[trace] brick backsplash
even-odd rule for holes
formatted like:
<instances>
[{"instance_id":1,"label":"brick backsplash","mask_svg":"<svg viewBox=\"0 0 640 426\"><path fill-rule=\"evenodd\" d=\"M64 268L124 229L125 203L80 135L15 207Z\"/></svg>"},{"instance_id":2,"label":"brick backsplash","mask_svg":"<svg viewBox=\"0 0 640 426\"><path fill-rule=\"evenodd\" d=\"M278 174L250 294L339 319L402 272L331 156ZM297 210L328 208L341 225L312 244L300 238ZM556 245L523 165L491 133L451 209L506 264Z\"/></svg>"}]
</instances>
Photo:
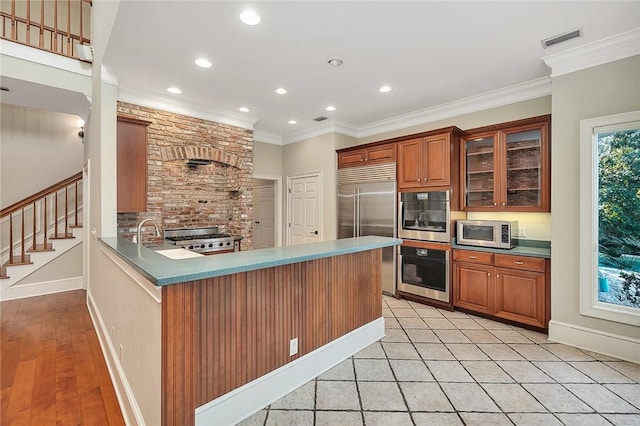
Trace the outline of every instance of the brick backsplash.
<instances>
[{"instance_id":1,"label":"brick backsplash","mask_svg":"<svg viewBox=\"0 0 640 426\"><path fill-rule=\"evenodd\" d=\"M242 251L252 247L253 198L253 134L251 130L118 101L117 114L143 119L151 122L147 129L148 172L147 193L147 213L118 213L118 237L132 239L139 221L148 218L154 219L163 229L170 228L205 226L218 226L221 232L242 236ZM211 164L194 167L187 166L187 158L208 158L213 160ZM146 227L144 240L153 240L152 227Z\"/></svg>"}]
</instances>

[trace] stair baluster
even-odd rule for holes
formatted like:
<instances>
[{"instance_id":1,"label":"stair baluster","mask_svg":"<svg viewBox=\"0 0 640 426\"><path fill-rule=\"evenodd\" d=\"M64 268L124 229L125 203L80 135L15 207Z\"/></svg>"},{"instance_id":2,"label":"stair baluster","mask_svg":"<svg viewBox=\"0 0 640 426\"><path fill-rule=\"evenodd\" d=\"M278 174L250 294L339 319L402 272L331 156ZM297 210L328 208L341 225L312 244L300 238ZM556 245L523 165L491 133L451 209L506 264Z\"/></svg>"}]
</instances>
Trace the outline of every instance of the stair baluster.
<instances>
[{"instance_id":1,"label":"stair baluster","mask_svg":"<svg viewBox=\"0 0 640 426\"><path fill-rule=\"evenodd\" d=\"M20 262L22 263L26 263L25 241L25 219L24 208L22 208L21 211L21 253Z\"/></svg>"},{"instance_id":2,"label":"stair baluster","mask_svg":"<svg viewBox=\"0 0 640 426\"><path fill-rule=\"evenodd\" d=\"M36 251L37 243L37 239L36 208L36 201L34 201L32 209L33 222L32 231L32 251Z\"/></svg>"},{"instance_id":3,"label":"stair baluster","mask_svg":"<svg viewBox=\"0 0 640 426\"><path fill-rule=\"evenodd\" d=\"M75 222L74 226L77 227L78 227L78 183L76 180L75 185Z\"/></svg>"},{"instance_id":4,"label":"stair baluster","mask_svg":"<svg viewBox=\"0 0 640 426\"><path fill-rule=\"evenodd\" d=\"M57 239L59 237L58 224L58 191L56 191L54 200L55 200L54 218L55 228L55 232L54 237Z\"/></svg>"},{"instance_id":5,"label":"stair baluster","mask_svg":"<svg viewBox=\"0 0 640 426\"><path fill-rule=\"evenodd\" d=\"M43 225L44 243L44 247L47 247L47 234L48 230L47 223L47 196L45 196L44 199L44 206L43 221Z\"/></svg>"},{"instance_id":6,"label":"stair baluster","mask_svg":"<svg viewBox=\"0 0 640 426\"><path fill-rule=\"evenodd\" d=\"M14 259L13 248L13 214L12 212L9 216L9 263L12 263Z\"/></svg>"},{"instance_id":7,"label":"stair baluster","mask_svg":"<svg viewBox=\"0 0 640 426\"><path fill-rule=\"evenodd\" d=\"M78 184L82 179L82 172L77 174L1 210L0 217L9 219L3 225L3 232L7 223L9 228L8 237L8 260L0 266L0 278L4 279L8 278L6 266L32 264L30 253L53 250L52 244L47 241L55 239L69 239L74 238L73 233L68 232L71 226L69 218L69 186L74 184L74 191L71 196L75 196L74 204L75 222L79 227L83 226L78 221L80 207L78 199ZM59 201L58 194L64 187L65 193L64 201L65 205L64 234L59 233ZM31 242L27 241L27 235L26 224L29 220L25 213L31 207L32 211L32 223ZM19 214L20 228L19 233L21 241L15 241L14 234L18 230L14 228L14 222ZM38 223L42 224L43 245L38 244ZM56 204L54 210L48 207L48 197L52 197L52 201ZM16 244L20 244L20 254L16 256ZM55 213L52 224L48 215ZM56 233L50 237L47 235L52 229Z\"/></svg>"},{"instance_id":8,"label":"stair baluster","mask_svg":"<svg viewBox=\"0 0 640 426\"><path fill-rule=\"evenodd\" d=\"M68 186L65 186L65 237L68 237L69 224L68 223Z\"/></svg>"}]
</instances>

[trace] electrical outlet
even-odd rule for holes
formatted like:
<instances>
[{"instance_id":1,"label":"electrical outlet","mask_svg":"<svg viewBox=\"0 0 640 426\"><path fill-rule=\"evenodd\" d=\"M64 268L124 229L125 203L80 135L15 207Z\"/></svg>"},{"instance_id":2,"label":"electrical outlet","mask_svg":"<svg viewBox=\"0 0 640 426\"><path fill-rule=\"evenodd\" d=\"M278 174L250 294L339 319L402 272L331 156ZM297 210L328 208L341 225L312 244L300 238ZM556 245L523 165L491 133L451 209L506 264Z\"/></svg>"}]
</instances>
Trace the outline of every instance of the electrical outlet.
<instances>
[{"instance_id":1,"label":"electrical outlet","mask_svg":"<svg viewBox=\"0 0 640 426\"><path fill-rule=\"evenodd\" d=\"M518 237L526 237L526 228L524 227L518 227Z\"/></svg>"},{"instance_id":2,"label":"electrical outlet","mask_svg":"<svg viewBox=\"0 0 640 426\"><path fill-rule=\"evenodd\" d=\"M298 338L295 338L290 340L290 351L289 349L290 356L292 356L298 353Z\"/></svg>"}]
</instances>

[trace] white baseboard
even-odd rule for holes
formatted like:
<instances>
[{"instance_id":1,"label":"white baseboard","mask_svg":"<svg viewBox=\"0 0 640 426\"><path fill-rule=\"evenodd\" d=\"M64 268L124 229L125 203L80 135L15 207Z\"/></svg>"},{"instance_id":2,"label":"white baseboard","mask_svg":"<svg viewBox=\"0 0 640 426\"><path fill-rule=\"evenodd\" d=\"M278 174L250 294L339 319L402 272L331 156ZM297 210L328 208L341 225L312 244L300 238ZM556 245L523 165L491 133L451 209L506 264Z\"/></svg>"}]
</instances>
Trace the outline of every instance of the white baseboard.
<instances>
[{"instance_id":1,"label":"white baseboard","mask_svg":"<svg viewBox=\"0 0 640 426\"><path fill-rule=\"evenodd\" d=\"M126 425L145 425L144 420L138 404L124 372L123 368L117 355L116 349L109 338L109 334L104 322L91 293L89 289L87 292L87 304L98 338L117 397L124 420Z\"/></svg>"},{"instance_id":2,"label":"white baseboard","mask_svg":"<svg viewBox=\"0 0 640 426\"><path fill-rule=\"evenodd\" d=\"M379 318L331 342L300 358L225 395L196 408L195 425L233 425L249 417L263 408L284 396L307 382L385 336L384 318Z\"/></svg>"},{"instance_id":3,"label":"white baseboard","mask_svg":"<svg viewBox=\"0 0 640 426\"><path fill-rule=\"evenodd\" d=\"M633 362L640 363L640 340L597 330L551 320L549 324L549 340L569 345Z\"/></svg>"},{"instance_id":4,"label":"white baseboard","mask_svg":"<svg viewBox=\"0 0 640 426\"><path fill-rule=\"evenodd\" d=\"M75 277L49 281L11 286L3 289L1 301L11 300L57 293L62 292L80 289L83 289L83 276Z\"/></svg>"}]
</instances>

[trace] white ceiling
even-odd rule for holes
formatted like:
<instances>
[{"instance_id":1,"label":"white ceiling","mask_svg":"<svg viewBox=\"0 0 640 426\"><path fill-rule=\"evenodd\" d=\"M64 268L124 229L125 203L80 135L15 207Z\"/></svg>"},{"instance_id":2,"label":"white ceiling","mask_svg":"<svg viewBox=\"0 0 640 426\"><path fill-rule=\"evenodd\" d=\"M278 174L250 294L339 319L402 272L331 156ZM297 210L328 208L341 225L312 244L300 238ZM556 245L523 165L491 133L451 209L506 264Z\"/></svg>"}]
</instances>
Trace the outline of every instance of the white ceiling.
<instances>
[{"instance_id":1,"label":"white ceiling","mask_svg":"<svg viewBox=\"0 0 640 426\"><path fill-rule=\"evenodd\" d=\"M187 1L127 1L121 2L103 62L118 78L122 99L141 102L146 99L202 112L208 115L253 123L256 130L286 140L319 124L311 119L323 115L337 122L357 127L486 92L548 76L549 70L539 58L640 27L640 2L587 1L553 2L318 1L255 2ZM540 40L582 27L584 36L543 50ZM262 21L258 26L246 26L237 18L245 6L251 6L261 15ZM194 60L203 55L215 64L205 70L194 65ZM326 63L331 57L344 60L342 67L330 68ZM182 88L182 95L173 95L165 91L170 85ZM394 87L390 93L382 94L376 91L383 83ZM284 87L290 92L282 97L273 93L277 87ZM324 111L327 104L337 107L335 112ZM240 106L251 108L249 113L238 112ZM291 118L299 122L295 125L286 124Z\"/></svg>"}]
</instances>

